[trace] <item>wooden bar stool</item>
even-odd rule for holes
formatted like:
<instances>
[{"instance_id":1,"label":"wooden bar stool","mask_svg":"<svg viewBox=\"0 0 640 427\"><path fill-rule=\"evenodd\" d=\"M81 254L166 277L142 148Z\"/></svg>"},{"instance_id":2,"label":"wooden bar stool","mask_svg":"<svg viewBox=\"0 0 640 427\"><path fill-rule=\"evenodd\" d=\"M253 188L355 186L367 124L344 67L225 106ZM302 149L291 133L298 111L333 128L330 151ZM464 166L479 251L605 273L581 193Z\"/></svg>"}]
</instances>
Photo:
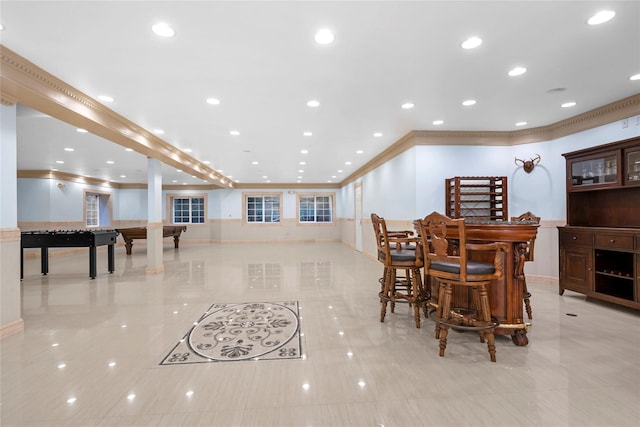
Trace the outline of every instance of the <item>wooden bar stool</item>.
<instances>
[{"instance_id":1,"label":"wooden bar stool","mask_svg":"<svg viewBox=\"0 0 640 427\"><path fill-rule=\"evenodd\" d=\"M423 286L420 269L424 265L420 238L402 237L398 234L390 235L387 229L385 220L372 212L371 216L377 244L377 258L384 265L384 269L380 293L381 311L380 321L384 323L388 303L391 303L391 311L394 312L396 302L401 301L413 305L415 323L417 328L421 327L420 308L427 316L427 303L429 296ZM405 276L400 281L396 270L405 270Z\"/></svg>"},{"instance_id":2,"label":"wooden bar stool","mask_svg":"<svg viewBox=\"0 0 640 427\"><path fill-rule=\"evenodd\" d=\"M479 244L467 243L466 239L464 218L452 219L436 212L434 212L417 222L423 242L425 261L425 269L428 276L436 279L439 284L437 303L431 311L436 313L433 319L436 323L436 338L440 339L439 354L442 358L445 353L449 328L478 332L481 342L487 341L491 362L496 362L496 352L494 338L494 330L500 323L491 316L491 309L489 301L489 290L492 280L502 277L504 270L504 259L509 245L501 242ZM454 304L454 293L458 294L457 287L469 290L470 295L469 302L461 306ZM478 252L480 258L485 258L488 254L492 254L493 262L479 261L470 258L474 252Z\"/></svg>"}]
</instances>

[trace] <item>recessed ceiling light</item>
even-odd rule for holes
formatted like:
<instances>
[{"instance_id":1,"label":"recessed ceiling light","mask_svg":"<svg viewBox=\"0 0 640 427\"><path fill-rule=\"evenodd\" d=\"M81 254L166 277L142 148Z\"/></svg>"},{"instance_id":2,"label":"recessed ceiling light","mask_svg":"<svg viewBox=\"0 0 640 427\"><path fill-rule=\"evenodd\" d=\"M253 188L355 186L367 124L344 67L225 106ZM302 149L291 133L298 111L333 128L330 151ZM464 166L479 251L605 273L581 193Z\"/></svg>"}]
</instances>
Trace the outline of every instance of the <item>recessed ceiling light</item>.
<instances>
[{"instance_id":1,"label":"recessed ceiling light","mask_svg":"<svg viewBox=\"0 0 640 427\"><path fill-rule=\"evenodd\" d=\"M510 70L508 73L509 76L518 76L523 74L526 73L527 69L524 67L517 66Z\"/></svg>"},{"instance_id":2,"label":"recessed ceiling light","mask_svg":"<svg viewBox=\"0 0 640 427\"><path fill-rule=\"evenodd\" d=\"M165 23L157 23L152 26L152 31L157 35L163 37L173 37L175 34L175 32L170 26Z\"/></svg>"},{"instance_id":3,"label":"recessed ceiling light","mask_svg":"<svg viewBox=\"0 0 640 427\"><path fill-rule=\"evenodd\" d=\"M120 178L126 178L126 175L120 175Z\"/></svg>"},{"instance_id":4,"label":"recessed ceiling light","mask_svg":"<svg viewBox=\"0 0 640 427\"><path fill-rule=\"evenodd\" d=\"M211 162L207 160L203 161L203 164L210 164ZM220 172L222 172L221 170Z\"/></svg>"},{"instance_id":5,"label":"recessed ceiling light","mask_svg":"<svg viewBox=\"0 0 640 427\"><path fill-rule=\"evenodd\" d=\"M633 75L628 79L633 81L637 80L640 80L640 74L636 74L634 75Z\"/></svg>"},{"instance_id":6,"label":"recessed ceiling light","mask_svg":"<svg viewBox=\"0 0 640 427\"><path fill-rule=\"evenodd\" d=\"M563 108L567 108L572 107L576 105L576 102L570 101L572 102L568 102L561 104L562 109Z\"/></svg>"},{"instance_id":7,"label":"recessed ceiling light","mask_svg":"<svg viewBox=\"0 0 640 427\"><path fill-rule=\"evenodd\" d=\"M334 34L328 29L321 29L316 33L315 37L315 41L320 44L329 44L333 42L335 38Z\"/></svg>"},{"instance_id":8,"label":"recessed ceiling light","mask_svg":"<svg viewBox=\"0 0 640 427\"><path fill-rule=\"evenodd\" d=\"M59 160L55 162L58 164L64 164L64 161Z\"/></svg>"},{"instance_id":9,"label":"recessed ceiling light","mask_svg":"<svg viewBox=\"0 0 640 427\"><path fill-rule=\"evenodd\" d=\"M89 132L85 129L81 128L77 128L77 132L82 133L87 133Z\"/></svg>"},{"instance_id":10,"label":"recessed ceiling light","mask_svg":"<svg viewBox=\"0 0 640 427\"><path fill-rule=\"evenodd\" d=\"M297 183L301 183L301 180L297 180Z\"/></svg>"},{"instance_id":11,"label":"recessed ceiling light","mask_svg":"<svg viewBox=\"0 0 640 427\"><path fill-rule=\"evenodd\" d=\"M262 176L263 179L267 179L269 177L265 175Z\"/></svg>"},{"instance_id":12,"label":"recessed ceiling light","mask_svg":"<svg viewBox=\"0 0 640 427\"><path fill-rule=\"evenodd\" d=\"M332 180L329 180L326 182L331 183L332 183Z\"/></svg>"},{"instance_id":13,"label":"recessed ceiling light","mask_svg":"<svg viewBox=\"0 0 640 427\"><path fill-rule=\"evenodd\" d=\"M305 149L304 149L299 152L302 154L308 154L309 151Z\"/></svg>"},{"instance_id":14,"label":"recessed ceiling light","mask_svg":"<svg viewBox=\"0 0 640 427\"><path fill-rule=\"evenodd\" d=\"M111 97L106 95L100 95L99 94L98 99L104 102L108 102L109 103L114 102L114 98Z\"/></svg>"},{"instance_id":15,"label":"recessed ceiling light","mask_svg":"<svg viewBox=\"0 0 640 427\"><path fill-rule=\"evenodd\" d=\"M588 19L587 23L590 25L596 25L604 23L610 20L615 16L615 12L613 11L604 10L597 13L595 15Z\"/></svg>"},{"instance_id":16,"label":"recessed ceiling light","mask_svg":"<svg viewBox=\"0 0 640 427\"><path fill-rule=\"evenodd\" d=\"M338 173L342 173L344 171L342 170L337 170Z\"/></svg>"},{"instance_id":17,"label":"recessed ceiling light","mask_svg":"<svg viewBox=\"0 0 640 427\"><path fill-rule=\"evenodd\" d=\"M306 162L305 161L301 161L300 160L299 165L306 165Z\"/></svg>"},{"instance_id":18,"label":"recessed ceiling light","mask_svg":"<svg viewBox=\"0 0 640 427\"><path fill-rule=\"evenodd\" d=\"M344 165L350 165L353 163L349 161L348 161L344 163L346 164Z\"/></svg>"},{"instance_id":19,"label":"recessed ceiling light","mask_svg":"<svg viewBox=\"0 0 640 427\"><path fill-rule=\"evenodd\" d=\"M462 48L467 49L472 49L477 47L481 45L482 43L482 39L474 36L475 37L471 37L464 41L461 45Z\"/></svg>"},{"instance_id":20,"label":"recessed ceiling light","mask_svg":"<svg viewBox=\"0 0 640 427\"><path fill-rule=\"evenodd\" d=\"M336 179L337 177L338 176L334 175L333 174L332 179Z\"/></svg>"},{"instance_id":21,"label":"recessed ceiling light","mask_svg":"<svg viewBox=\"0 0 640 427\"><path fill-rule=\"evenodd\" d=\"M105 162L108 164L113 164L116 162L109 160Z\"/></svg>"},{"instance_id":22,"label":"recessed ceiling light","mask_svg":"<svg viewBox=\"0 0 640 427\"><path fill-rule=\"evenodd\" d=\"M523 121L515 123L515 126L523 126L527 124L527 122L526 121Z\"/></svg>"},{"instance_id":23,"label":"recessed ceiling light","mask_svg":"<svg viewBox=\"0 0 640 427\"><path fill-rule=\"evenodd\" d=\"M177 183L177 180L172 180L173 183Z\"/></svg>"},{"instance_id":24,"label":"recessed ceiling light","mask_svg":"<svg viewBox=\"0 0 640 427\"><path fill-rule=\"evenodd\" d=\"M257 165L260 163L257 161L253 161L252 163L253 165Z\"/></svg>"},{"instance_id":25,"label":"recessed ceiling light","mask_svg":"<svg viewBox=\"0 0 640 427\"><path fill-rule=\"evenodd\" d=\"M131 152L135 151L133 149L129 148L125 148L125 151Z\"/></svg>"},{"instance_id":26,"label":"recessed ceiling light","mask_svg":"<svg viewBox=\"0 0 640 427\"><path fill-rule=\"evenodd\" d=\"M164 130L160 129L154 129L153 131L154 133L159 135L164 134Z\"/></svg>"},{"instance_id":27,"label":"recessed ceiling light","mask_svg":"<svg viewBox=\"0 0 640 427\"><path fill-rule=\"evenodd\" d=\"M296 172L300 173L304 173L304 170L302 169L300 169Z\"/></svg>"},{"instance_id":28,"label":"recessed ceiling light","mask_svg":"<svg viewBox=\"0 0 640 427\"><path fill-rule=\"evenodd\" d=\"M175 170L180 173L183 171L180 169Z\"/></svg>"},{"instance_id":29,"label":"recessed ceiling light","mask_svg":"<svg viewBox=\"0 0 640 427\"><path fill-rule=\"evenodd\" d=\"M240 132L235 130L233 130L229 132L231 134L229 135L235 136L239 136L240 134Z\"/></svg>"},{"instance_id":30,"label":"recessed ceiling light","mask_svg":"<svg viewBox=\"0 0 640 427\"><path fill-rule=\"evenodd\" d=\"M466 100L461 103L465 106L471 106L476 104L476 100Z\"/></svg>"},{"instance_id":31,"label":"recessed ceiling light","mask_svg":"<svg viewBox=\"0 0 640 427\"><path fill-rule=\"evenodd\" d=\"M406 109L410 109L414 107L414 104L412 103L405 103L401 105L401 108Z\"/></svg>"},{"instance_id":32,"label":"recessed ceiling light","mask_svg":"<svg viewBox=\"0 0 640 427\"><path fill-rule=\"evenodd\" d=\"M311 100L307 102L307 106L314 108L319 106L320 105L319 101L315 100Z\"/></svg>"},{"instance_id":33,"label":"recessed ceiling light","mask_svg":"<svg viewBox=\"0 0 640 427\"><path fill-rule=\"evenodd\" d=\"M191 153L192 151L193 150L189 148L185 148L183 151L186 153Z\"/></svg>"},{"instance_id":34,"label":"recessed ceiling light","mask_svg":"<svg viewBox=\"0 0 640 427\"><path fill-rule=\"evenodd\" d=\"M0 26L0 31L4 30L5 28L1 23Z\"/></svg>"},{"instance_id":35,"label":"recessed ceiling light","mask_svg":"<svg viewBox=\"0 0 640 427\"><path fill-rule=\"evenodd\" d=\"M210 98L206 99L207 104L216 105L220 104L220 100L219 100L216 98Z\"/></svg>"},{"instance_id":36,"label":"recessed ceiling light","mask_svg":"<svg viewBox=\"0 0 640 427\"><path fill-rule=\"evenodd\" d=\"M304 177L301 176L297 176L297 179L301 179ZM299 182L299 181L298 180L298 182Z\"/></svg>"},{"instance_id":37,"label":"recessed ceiling light","mask_svg":"<svg viewBox=\"0 0 640 427\"><path fill-rule=\"evenodd\" d=\"M308 131L307 131L302 134L305 136L312 136L312 132Z\"/></svg>"},{"instance_id":38,"label":"recessed ceiling light","mask_svg":"<svg viewBox=\"0 0 640 427\"><path fill-rule=\"evenodd\" d=\"M379 132L375 132L373 135L373 137L382 137L383 135L383 133Z\"/></svg>"},{"instance_id":39,"label":"recessed ceiling light","mask_svg":"<svg viewBox=\"0 0 640 427\"><path fill-rule=\"evenodd\" d=\"M362 150L358 150L357 149L356 154L362 154L365 152Z\"/></svg>"},{"instance_id":40,"label":"recessed ceiling light","mask_svg":"<svg viewBox=\"0 0 640 427\"><path fill-rule=\"evenodd\" d=\"M444 123L443 120L436 120L431 123L434 125L442 125Z\"/></svg>"},{"instance_id":41,"label":"recessed ceiling light","mask_svg":"<svg viewBox=\"0 0 640 427\"><path fill-rule=\"evenodd\" d=\"M75 150L72 148L66 147L68 148L64 148L64 151L72 152Z\"/></svg>"}]
</instances>

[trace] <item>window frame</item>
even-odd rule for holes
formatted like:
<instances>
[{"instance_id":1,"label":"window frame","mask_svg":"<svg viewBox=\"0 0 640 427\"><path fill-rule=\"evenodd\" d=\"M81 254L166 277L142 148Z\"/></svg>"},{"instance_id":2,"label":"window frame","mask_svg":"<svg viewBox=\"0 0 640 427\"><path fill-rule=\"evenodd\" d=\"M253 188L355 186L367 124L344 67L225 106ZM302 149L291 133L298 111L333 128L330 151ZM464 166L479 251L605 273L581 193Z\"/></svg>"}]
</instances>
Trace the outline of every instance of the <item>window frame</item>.
<instances>
[{"instance_id":1,"label":"window frame","mask_svg":"<svg viewBox=\"0 0 640 427\"><path fill-rule=\"evenodd\" d=\"M243 223L250 225L278 225L282 224L283 206L283 194L280 192L249 192L245 193L242 193L243 207L242 216L243 214ZM249 221L249 197L259 197L263 198L262 206L263 208L263 221ZM264 197L276 197L278 200L278 221L264 221L265 216L264 201Z\"/></svg>"},{"instance_id":2,"label":"window frame","mask_svg":"<svg viewBox=\"0 0 640 427\"><path fill-rule=\"evenodd\" d=\"M300 225L331 225L335 224L336 219L335 215L336 203L336 192L321 192L319 193L298 193L296 197L296 211L297 223ZM331 216L331 221L317 221L317 211L318 209L316 204L319 197L328 197L331 204L330 208ZM304 197L314 197L314 221L302 221L301 214L301 199Z\"/></svg>"},{"instance_id":3,"label":"window frame","mask_svg":"<svg viewBox=\"0 0 640 427\"><path fill-rule=\"evenodd\" d=\"M171 194L167 194L166 201L166 217L169 224L174 225L190 225L195 226L207 224L208 220L208 201L206 193L175 193ZM189 222L175 222L175 214L174 205L176 199L189 199ZM193 216L192 211L193 203L193 199L202 199L202 222L193 222Z\"/></svg>"}]
</instances>

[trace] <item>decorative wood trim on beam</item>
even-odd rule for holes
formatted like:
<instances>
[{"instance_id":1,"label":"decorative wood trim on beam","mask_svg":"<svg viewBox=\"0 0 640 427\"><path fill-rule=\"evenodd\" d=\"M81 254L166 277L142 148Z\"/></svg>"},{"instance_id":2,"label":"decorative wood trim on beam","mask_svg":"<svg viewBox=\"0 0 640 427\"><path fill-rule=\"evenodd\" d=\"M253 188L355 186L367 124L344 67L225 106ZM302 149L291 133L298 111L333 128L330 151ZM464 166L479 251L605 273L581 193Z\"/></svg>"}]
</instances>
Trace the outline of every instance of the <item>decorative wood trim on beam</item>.
<instances>
[{"instance_id":1,"label":"decorative wood trim on beam","mask_svg":"<svg viewBox=\"0 0 640 427\"><path fill-rule=\"evenodd\" d=\"M148 157L155 158L166 164L185 171L202 179L219 188L233 187L233 183L228 178L163 140L154 134L125 118L82 92L59 79L4 46L0 44L0 98L3 104L10 105L18 102L72 125L86 129L92 133L115 143L131 149Z\"/></svg>"},{"instance_id":2,"label":"decorative wood trim on beam","mask_svg":"<svg viewBox=\"0 0 640 427\"><path fill-rule=\"evenodd\" d=\"M112 182L73 174L59 171L41 170L17 170L17 178L24 178L47 179L68 181L83 184L99 186L120 189L147 189L147 183L133 184ZM203 185L191 184L193 185L163 185L162 190L214 190L221 189L219 186L211 184Z\"/></svg>"}]
</instances>

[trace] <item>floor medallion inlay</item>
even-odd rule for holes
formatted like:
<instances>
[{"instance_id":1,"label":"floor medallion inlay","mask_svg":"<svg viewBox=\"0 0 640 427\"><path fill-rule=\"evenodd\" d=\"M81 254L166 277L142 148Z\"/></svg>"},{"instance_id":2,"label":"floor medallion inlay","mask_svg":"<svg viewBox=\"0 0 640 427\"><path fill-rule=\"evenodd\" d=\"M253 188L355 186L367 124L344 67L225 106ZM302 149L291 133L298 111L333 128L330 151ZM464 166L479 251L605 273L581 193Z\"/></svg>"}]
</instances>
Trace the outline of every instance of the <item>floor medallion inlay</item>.
<instances>
[{"instance_id":1,"label":"floor medallion inlay","mask_svg":"<svg viewBox=\"0 0 640 427\"><path fill-rule=\"evenodd\" d=\"M297 300L286 302L272 302L229 304L213 304L175 346L160 364L165 365L255 360L294 359L303 358L299 318L299 308Z\"/></svg>"}]
</instances>

